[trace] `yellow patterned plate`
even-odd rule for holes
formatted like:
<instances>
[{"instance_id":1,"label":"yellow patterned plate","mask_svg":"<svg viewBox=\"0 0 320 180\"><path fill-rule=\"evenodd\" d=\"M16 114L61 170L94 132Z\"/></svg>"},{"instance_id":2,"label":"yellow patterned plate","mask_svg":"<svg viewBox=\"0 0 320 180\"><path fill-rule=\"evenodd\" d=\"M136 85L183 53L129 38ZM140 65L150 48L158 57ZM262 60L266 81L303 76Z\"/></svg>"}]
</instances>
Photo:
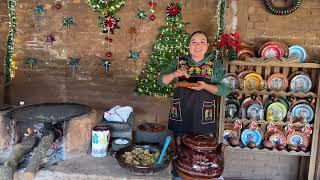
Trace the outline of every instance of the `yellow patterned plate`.
<instances>
[{"instance_id":1,"label":"yellow patterned plate","mask_svg":"<svg viewBox=\"0 0 320 180\"><path fill-rule=\"evenodd\" d=\"M263 88L263 80L260 74L254 73L251 73L247 74L244 78L243 85L244 89L251 91L256 90L262 90Z\"/></svg>"}]
</instances>

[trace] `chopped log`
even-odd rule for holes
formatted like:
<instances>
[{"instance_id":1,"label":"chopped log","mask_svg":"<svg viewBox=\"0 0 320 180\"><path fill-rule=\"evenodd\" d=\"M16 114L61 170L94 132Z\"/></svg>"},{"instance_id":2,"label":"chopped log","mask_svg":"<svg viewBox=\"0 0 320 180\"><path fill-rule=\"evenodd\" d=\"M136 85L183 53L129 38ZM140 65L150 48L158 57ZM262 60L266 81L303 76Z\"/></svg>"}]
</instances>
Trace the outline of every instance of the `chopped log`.
<instances>
[{"instance_id":1,"label":"chopped log","mask_svg":"<svg viewBox=\"0 0 320 180\"><path fill-rule=\"evenodd\" d=\"M39 144L33 151L33 155L30 162L27 166L24 172L24 176L27 180L31 180L33 179L41 164L43 159L46 157L47 153L53 142L54 138L54 132L50 130L49 130L45 132L45 133L42 137L39 142Z\"/></svg>"},{"instance_id":2,"label":"chopped log","mask_svg":"<svg viewBox=\"0 0 320 180\"><path fill-rule=\"evenodd\" d=\"M3 165L0 165L0 180L13 180L14 169L11 167Z\"/></svg>"},{"instance_id":3,"label":"chopped log","mask_svg":"<svg viewBox=\"0 0 320 180\"><path fill-rule=\"evenodd\" d=\"M19 162L21 162L26 154L30 152L34 147L35 146L38 139L36 133L32 133L24 139L23 140L22 142L17 144L13 146L12 152L10 153L9 158L5 161L3 166L0 166L0 180L9 180L13 179L13 174Z\"/></svg>"}]
</instances>

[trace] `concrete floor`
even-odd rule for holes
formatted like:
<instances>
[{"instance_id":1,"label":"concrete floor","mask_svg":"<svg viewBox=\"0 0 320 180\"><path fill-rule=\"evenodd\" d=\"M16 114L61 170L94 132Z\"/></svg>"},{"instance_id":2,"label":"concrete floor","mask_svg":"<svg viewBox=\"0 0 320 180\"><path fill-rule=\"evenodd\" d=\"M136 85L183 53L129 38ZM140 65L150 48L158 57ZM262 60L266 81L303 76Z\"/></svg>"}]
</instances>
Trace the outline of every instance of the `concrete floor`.
<instances>
[{"instance_id":1,"label":"concrete floor","mask_svg":"<svg viewBox=\"0 0 320 180\"><path fill-rule=\"evenodd\" d=\"M143 176L138 176L130 174L129 172L119 166L116 159L110 156L102 158L95 158L88 155L79 158L63 161L62 161L57 165L52 166L39 170L36 175L35 180L71 180L75 179L76 180L115 180L122 179L120 180L131 179L157 180L166 179L171 179L170 167L167 168L153 175ZM15 174L14 180L23 180L22 171L17 171Z\"/></svg>"}]
</instances>

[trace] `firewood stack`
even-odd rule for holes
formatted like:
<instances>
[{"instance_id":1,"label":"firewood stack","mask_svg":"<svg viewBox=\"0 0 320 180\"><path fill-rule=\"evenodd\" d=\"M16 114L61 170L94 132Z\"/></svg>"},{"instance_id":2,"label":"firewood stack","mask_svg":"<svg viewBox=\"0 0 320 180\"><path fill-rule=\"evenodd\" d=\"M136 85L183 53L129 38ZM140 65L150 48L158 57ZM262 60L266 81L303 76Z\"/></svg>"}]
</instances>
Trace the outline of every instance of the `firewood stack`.
<instances>
[{"instance_id":1,"label":"firewood stack","mask_svg":"<svg viewBox=\"0 0 320 180\"><path fill-rule=\"evenodd\" d=\"M16 168L19 163L24 159L25 155L33 151L30 163L27 166L24 172L25 180L29 180L33 179L41 164L52 144L55 138L55 134L53 130L46 128L39 139L39 134L33 132L28 136L23 139L22 142L17 144L13 146L13 149L9 157L4 163L4 164L0 166L0 180L13 180L13 175Z\"/></svg>"}]
</instances>

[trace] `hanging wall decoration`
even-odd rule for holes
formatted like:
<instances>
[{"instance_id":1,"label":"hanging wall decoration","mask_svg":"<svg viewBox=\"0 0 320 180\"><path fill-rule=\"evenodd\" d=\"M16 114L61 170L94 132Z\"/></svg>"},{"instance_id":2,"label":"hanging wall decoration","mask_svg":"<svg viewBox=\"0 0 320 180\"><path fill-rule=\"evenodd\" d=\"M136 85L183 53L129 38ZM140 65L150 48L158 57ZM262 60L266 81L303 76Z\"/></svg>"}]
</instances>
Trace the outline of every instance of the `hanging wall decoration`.
<instances>
[{"instance_id":1,"label":"hanging wall decoration","mask_svg":"<svg viewBox=\"0 0 320 180\"><path fill-rule=\"evenodd\" d=\"M15 36L16 30L16 0L8 0L8 11L9 23L9 27L7 41L6 45L7 45L6 49L6 53L4 67L5 78L7 82L11 80L15 75L14 70L16 67L15 68L14 53Z\"/></svg>"},{"instance_id":2,"label":"hanging wall decoration","mask_svg":"<svg viewBox=\"0 0 320 180\"><path fill-rule=\"evenodd\" d=\"M140 54L142 51L137 52L130 50L129 51L129 55L127 59L130 59L134 61L135 62L139 59L141 59Z\"/></svg>"},{"instance_id":3,"label":"hanging wall decoration","mask_svg":"<svg viewBox=\"0 0 320 180\"><path fill-rule=\"evenodd\" d=\"M55 2L54 6L56 10L60 10L62 7L62 5L60 1L56 1L58 2Z\"/></svg>"},{"instance_id":4,"label":"hanging wall decoration","mask_svg":"<svg viewBox=\"0 0 320 180\"><path fill-rule=\"evenodd\" d=\"M52 45L54 41L56 41L54 33L50 33L50 34L46 36L46 42L50 45Z\"/></svg>"},{"instance_id":5,"label":"hanging wall decoration","mask_svg":"<svg viewBox=\"0 0 320 180\"><path fill-rule=\"evenodd\" d=\"M137 9L136 17L139 19L143 20L148 19L148 12L145 10L141 9Z\"/></svg>"},{"instance_id":6,"label":"hanging wall decoration","mask_svg":"<svg viewBox=\"0 0 320 180\"><path fill-rule=\"evenodd\" d=\"M39 4L40 5L37 5L34 9L35 14L39 16L43 14L44 13L44 9L43 5Z\"/></svg>"},{"instance_id":7,"label":"hanging wall decoration","mask_svg":"<svg viewBox=\"0 0 320 180\"><path fill-rule=\"evenodd\" d=\"M38 60L35 58L31 57L27 57L25 60L25 64L30 66L30 70L33 70L33 67L38 64ZM29 72L28 77L30 81L31 77L30 73Z\"/></svg>"},{"instance_id":8,"label":"hanging wall decoration","mask_svg":"<svg viewBox=\"0 0 320 180\"><path fill-rule=\"evenodd\" d=\"M110 70L110 68L112 65L110 60L106 59L101 59L101 63L104 68L106 73Z\"/></svg>"},{"instance_id":9,"label":"hanging wall decoration","mask_svg":"<svg viewBox=\"0 0 320 180\"><path fill-rule=\"evenodd\" d=\"M69 57L69 61L68 65L72 68L72 75L74 75L74 73L75 69L80 69L80 61L79 63L80 59L81 58Z\"/></svg>"},{"instance_id":10,"label":"hanging wall decoration","mask_svg":"<svg viewBox=\"0 0 320 180\"><path fill-rule=\"evenodd\" d=\"M272 14L279 15L287 15L292 13L299 8L302 2L302 0L285 0L285 3L288 5L285 7L275 7L273 4L273 0L264 0L264 3L266 7Z\"/></svg>"},{"instance_id":11,"label":"hanging wall decoration","mask_svg":"<svg viewBox=\"0 0 320 180\"><path fill-rule=\"evenodd\" d=\"M155 0L149 0L147 4L148 4L149 8L149 11L146 10L142 8L137 9L136 17L142 20L149 20L154 21L156 18L154 14L155 12L155 7L157 6L157 2L156 4Z\"/></svg>"},{"instance_id":12,"label":"hanging wall decoration","mask_svg":"<svg viewBox=\"0 0 320 180\"><path fill-rule=\"evenodd\" d=\"M69 29L70 26L75 24L75 18L73 17L68 17L64 18L63 22L63 26L67 26Z\"/></svg>"}]
</instances>

